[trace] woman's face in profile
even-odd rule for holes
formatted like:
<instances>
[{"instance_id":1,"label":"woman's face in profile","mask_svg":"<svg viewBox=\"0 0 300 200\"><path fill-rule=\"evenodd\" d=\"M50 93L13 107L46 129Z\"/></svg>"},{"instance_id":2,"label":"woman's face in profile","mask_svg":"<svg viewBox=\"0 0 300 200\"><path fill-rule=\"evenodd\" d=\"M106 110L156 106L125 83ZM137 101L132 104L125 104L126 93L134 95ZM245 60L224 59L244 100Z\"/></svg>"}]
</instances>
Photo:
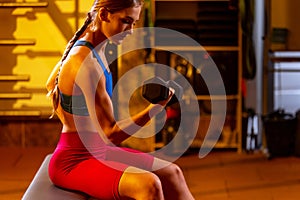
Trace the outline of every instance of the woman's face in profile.
<instances>
[{"instance_id":1,"label":"woman's face in profile","mask_svg":"<svg viewBox=\"0 0 300 200\"><path fill-rule=\"evenodd\" d=\"M131 34L133 33L133 29L136 23L139 19L140 14L142 6L136 6L138 7L133 7L124 9L120 11L113 13L108 13L108 20L103 31L106 36L114 43L118 45L119 44L121 44L126 36Z\"/></svg>"}]
</instances>

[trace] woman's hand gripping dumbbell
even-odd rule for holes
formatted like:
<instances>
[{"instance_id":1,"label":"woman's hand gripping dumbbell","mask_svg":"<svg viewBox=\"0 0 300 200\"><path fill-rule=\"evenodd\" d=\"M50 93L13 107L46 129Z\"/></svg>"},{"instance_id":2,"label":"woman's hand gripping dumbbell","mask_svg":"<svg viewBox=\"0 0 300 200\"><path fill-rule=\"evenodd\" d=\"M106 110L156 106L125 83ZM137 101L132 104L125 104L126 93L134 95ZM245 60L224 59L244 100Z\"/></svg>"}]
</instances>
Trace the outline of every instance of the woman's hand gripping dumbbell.
<instances>
[{"instance_id":1,"label":"woman's hand gripping dumbbell","mask_svg":"<svg viewBox=\"0 0 300 200\"><path fill-rule=\"evenodd\" d=\"M172 80L165 82L162 78L158 77L154 77L145 81L143 86L142 87L142 96L150 102L150 103L155 104L160 104L163 105L161 106L170 105L179 101L182 99L183 92L183 88L178 84L174 81Z\"/></svg>"}]
</instances>

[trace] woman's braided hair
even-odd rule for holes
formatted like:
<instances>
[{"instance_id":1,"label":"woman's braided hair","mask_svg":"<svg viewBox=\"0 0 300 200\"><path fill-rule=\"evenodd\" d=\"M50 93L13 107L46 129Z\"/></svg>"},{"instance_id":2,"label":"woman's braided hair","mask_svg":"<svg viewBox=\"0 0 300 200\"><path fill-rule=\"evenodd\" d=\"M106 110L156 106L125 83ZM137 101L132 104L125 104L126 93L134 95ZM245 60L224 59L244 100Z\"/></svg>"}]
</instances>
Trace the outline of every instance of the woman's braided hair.
<instances>
[{"instance_id":1,"label":"woman's braided hair","mask_svg":"<svg viewBox=\"0 0 300 200\"><path fill-rule=\"evenodd\" d=\"M91 9L88 13L86 19L84 23L77 31L68 43L61 59L59 62L60 68L55 79L55 84L52 90L49 91L48 96L52 96L53 110L53 114L50 116L53 117L59 103L59 94L58 81L63 61L66 59L70 51L75 43L84 32L91 24L97 20L96 16L100 8L103 7L111 13L112 13L128 8L142 5L143 4L143 0L95 0Z\"/></svg>"}]
</instances>

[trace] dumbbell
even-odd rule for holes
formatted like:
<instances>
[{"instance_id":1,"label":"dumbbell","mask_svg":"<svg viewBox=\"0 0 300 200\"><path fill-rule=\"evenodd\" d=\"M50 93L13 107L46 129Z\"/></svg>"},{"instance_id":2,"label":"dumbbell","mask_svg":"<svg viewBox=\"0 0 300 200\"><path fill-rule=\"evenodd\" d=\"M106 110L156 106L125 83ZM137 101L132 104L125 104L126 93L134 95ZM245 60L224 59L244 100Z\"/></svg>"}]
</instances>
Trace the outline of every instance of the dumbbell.
<instances>
[{"instance_id":1,"label":"dumbbell","mask_svg":"<svg viewBox=\"0 0 300 200\"><path fill-rule=\"evenodd\" d=\"M170 105L182 100L183 92L183 88L176 82L172 80L169 80L167 83L167 85L168 87L173 89L175 92L174 94L168 103L168 105Z\"/></svg>"},{"instance_id":2,"label":"dumbbell","mask_svg":"<svg viewBox=\"0 0 300 200\"><path fill-rule=\"evenodd\" d=\"M178 84L174 81L172 80L165 82L162 78L158 77L154 77L145 81L142 87L142 96L150 102L154 104L156 104L161 101L166 100L169 96L169 91L171 87L174 90L174 94L171 99L168 103L168 105L175 103L179 100L179 102L182 98L183 92L183 88Z\"/></svg>"}]
</instances>

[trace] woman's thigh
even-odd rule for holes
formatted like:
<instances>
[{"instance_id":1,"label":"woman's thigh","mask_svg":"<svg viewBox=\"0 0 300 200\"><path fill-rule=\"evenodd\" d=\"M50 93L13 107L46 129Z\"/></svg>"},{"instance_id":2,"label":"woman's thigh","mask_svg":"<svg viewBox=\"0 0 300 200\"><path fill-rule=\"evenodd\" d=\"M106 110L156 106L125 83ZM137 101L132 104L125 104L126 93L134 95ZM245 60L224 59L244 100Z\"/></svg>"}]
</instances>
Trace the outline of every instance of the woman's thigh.
<instances>
[{"instance_id":1,"label":"woman's thigh","mask_svg":"<svg viewBox=\"0 0 300 200\"><path fill-rule=\"evenodd\" d=\"M150 171L153 169L153 163L155 159L153 155L136 150L128 148L120 147L107 147L105 155L106 155L105 160L113 161L118 162L131 166L145 170Z\"/></svg>"},{"instance_id":2,"label":"woman's thigh","mask_svg":"<svg viewBox=\"0 0 300 200\"><path fill-rule=\"evenodd\" d=\"M60 175L55 177L59 177L55 184L60 187L72 190L80 191L98 199L120 199L119 192L119 182L124 172L128 166L124 164L111 161L103 161L95 159L89 159L79 163L72 170L67 173L60 172Z\"/></svg>"}]
</instances>

